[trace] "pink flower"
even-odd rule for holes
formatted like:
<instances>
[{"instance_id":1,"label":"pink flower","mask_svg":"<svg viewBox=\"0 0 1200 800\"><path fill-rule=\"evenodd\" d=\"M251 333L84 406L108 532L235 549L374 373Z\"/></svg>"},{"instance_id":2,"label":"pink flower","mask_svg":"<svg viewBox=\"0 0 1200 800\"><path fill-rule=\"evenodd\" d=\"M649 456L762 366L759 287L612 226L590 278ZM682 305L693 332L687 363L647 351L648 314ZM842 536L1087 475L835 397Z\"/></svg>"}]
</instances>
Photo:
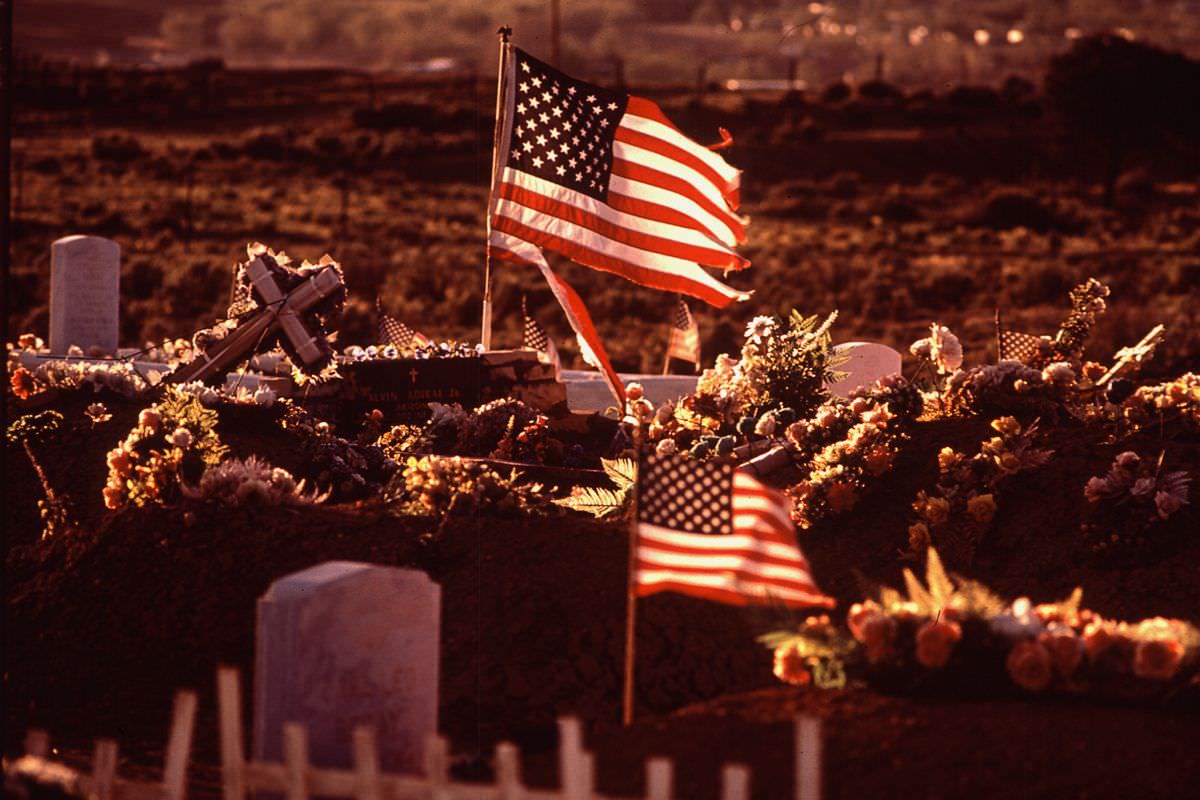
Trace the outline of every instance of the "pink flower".
<instances>
[{"instance_id":1,"label":"pink flower","mask_svg":"<svg viewBox=\"0 0 1200 800\"><path fill-rule=\"evenodd\" d=\"M957 623L945 621L929 621L919 629L916 636L916 657L918 662L929 668L941 668L947 663L955 645L961 638L961 628Z\"/></svg>"},{"instance_id":2,"label":"pink flower","mask_svg":"<svg viewBox=\"0 0 1200 800\"><path fill-rule=\"evenodd\" d=\"M1177 640L1162 638L1155 638L1138 642L1134 653L1133 671L1139 677L1157 680L1170 680L1177 672L1183 657L1184 648Z\"/></svg>"},{"instance_id":3,"label":"pink flower","mask_svg":"<svg viewBox=\"0 0 1200 800\"><path fill-rule=\"evenodd\" d=\"M811 682L811 677L806 661L794 645L786 645L775 649L773 672L778 679L786 683L796 686L804 686Z\"/></svg>"},{"instance_id":4,"label":"pink flower","mask_svg":"<svg viewBox=\"0 0 1200 800\"><path fill-rule=\"evenodd\" d=\"M139 426L146 428L152 431L157 431L161 421L161 416L157 409L152 407L142 410L139 416L138 421Z\"/></svg>"},{"instance_id":5,"label":"pink flower","mask_svg":"<svg viewBox=\"0 0 1200 800\"><path fill-rule=\"evenodd\" d=\"M860 415L867 411L871 406L871 402L864 397L857 397L850 402L849 409L855 414Z\"/></svg>"},{"instance_id":6,"label":"pink flower","mask_svg":"<svg viewBox=\"0 0 1200 800\"><path fill-rule=\"evenodd\" d=\"M868 661L873 664L893 656L894 651L894 645L897 633L897 626L895 621L886 615L880 613L869 617L862 624L861 628L863 645L865 645Z\"/></svg>"},{"instance_id":7,"label":"pink flower","mask_svg":"<svg viewBox=\"0 0 1200 800\"><path fill-rule=\"evenodd\" d=\"M1156 485L1155 479L1151 477L1143 477L1134 482L1133 486L1130 490L1130 494L1137 497L1148 497L1154 492Z\"/></svg>"},{"instance_id":8,"label":"pink flower","mask_svg":"<svg viewBox=\"0 0 1200 800\"><path fill-rule=\"evenodd\" d=\"M818 413L814 421L818 427L829 428L833 426L837 423L839 418L837 412L831 409L824 409Z\"/></svg>"},{"instance_id":9,"label":"pink flower","mask_svg":"<svg viewBox=\"0 0 1200 800\"><path fill-rule=\"evenodd\" d=\"M122 448L115 448L107 454L106 458L107 466L121 476L127 476L132 466L132 460L128 451Z\"/></svg>"},{"instance_id":10,"label":"pink flower","mask_svg":"<svg viewBox=\"0 0 1200 800\"><path fill-rule=\"evenodd\" d=\"M872 410L863 415L863 421L872 424L882 427L886 427L887 423L895 417L885 405Z\"/></svg>"},{"instance_id":11,"label":"pink flower","mask_svg":"<svg viewBox=\"0 0 1200 800\"><path fill-rule=\"evenodd\" d=\"M1104 498L1109 492L1111 488L1107 479L1099 476L1094 476L1085 484L1084 491L1085 498L1092 503L1098 502Z\"/></svg>"},{"instance_id":12,"label":"pink flower","mask_svg":"<svg viewBox=\"0 0 1200 800\"><path fill-rule=\"evenodd\" d=\"M105 507L111 510L114 510L120 507L122 500L123 493L120 487L110 485L105 487L102 492Z\"/></svg>"},{"instance_id":13,"label":"pink flower","mask_svg":"<svg viewBox=\"0 0 1200 800\"><path fill-rule=\"evenodd\" d=\"M1140 457L1135 453L1131 451L1124 451L1114 458L1114 465L1123 470L1132 471L1137 469L1140 465Z\"/></svg>"},{"instance_id":14,"label":"pink flower","mask_svg":"<svg viewBox=\"0 0 1200 800\"><path fill-rule=\"evenodd\" d=\"M626 387L626 395L629 400L635 401L643 397L644 393L644 389L642 384L637 382L631 382Z\"/></svg>"},{"instance_id":15,"label":"pink flower","mask_svg":"<svg viewBox=\"0 0 1200 800\"><path fill-rule=\"evenodd\" d=\"M1042 691L1049 687L1052 677L1052 660L1050 654L1044 646L1036 641L1028 640L1017 643L1010 652L1006 661L1006 665L1009 675L1017 685L1029 691Z\"/></svg>"},{"instance_id":16,"label":"pink flower","mask_svg":"<svg viewBox=\"0 0 1200 800\"><path fill-rule=\"evenodd\" d=\"M1155 503L1156 509L1160 518L1165 520L1187 503L1186 499L1170 492L1164 491L1158 491L1155 496Z\"/></svg>"}]
</instances>

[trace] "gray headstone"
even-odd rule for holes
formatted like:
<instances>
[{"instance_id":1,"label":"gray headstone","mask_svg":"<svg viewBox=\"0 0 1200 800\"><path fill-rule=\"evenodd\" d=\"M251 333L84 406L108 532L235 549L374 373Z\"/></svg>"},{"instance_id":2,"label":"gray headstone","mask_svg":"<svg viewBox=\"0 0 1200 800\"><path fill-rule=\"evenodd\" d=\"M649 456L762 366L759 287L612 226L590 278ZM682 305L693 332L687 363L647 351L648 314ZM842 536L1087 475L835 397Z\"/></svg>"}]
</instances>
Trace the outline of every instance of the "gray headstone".
<instances>
[{"instance_id":1,"label":"gray headstone","mask_svg":"<svg viewBox=\"0 0 1200 800\"><path fill-rule=\"evenodd\" d=\"M103 237L75 235L58 239L52 245L50 299L50 351L56 354L65 354L71 345L78 345L86 353L95 350L114 355L118 346L120 247L116 242Z\"/></svg>"},{"instance_id":2,"label":"gray headstone","mask_svg":"<svg viewBox=\"0 0 1200 800\"><path fill-rule=\"evenodd\" d=\"M848 357L847 361L837 367L837 371L847 373L846 377L829 385L829 389L832 395L838 397L847 397L851 391L861 386L869 386L879 379L887 376L901 374L902 355L892 348L882 344L866 342L850 342L834 346L835 352Z\"/></svg>"},{"instance_id":3,"label":"gray headstone","mask_svg":"<svg viewBox=\"0 0 1200 800\"><path fill-rule=\"evenodd\" d=\"M254 710L254 752L257 759L277 761L282 759L282 724L297 721L307 727L311 762L316 766L348 768L352 763L352 732L357 725L371 725L376 731L382 766L387 771L413 773L421 769L424 739L437 729L440 611L441 589L424 572L333 560L277 580L258 601Z\"/></svg>"}]
</instances>

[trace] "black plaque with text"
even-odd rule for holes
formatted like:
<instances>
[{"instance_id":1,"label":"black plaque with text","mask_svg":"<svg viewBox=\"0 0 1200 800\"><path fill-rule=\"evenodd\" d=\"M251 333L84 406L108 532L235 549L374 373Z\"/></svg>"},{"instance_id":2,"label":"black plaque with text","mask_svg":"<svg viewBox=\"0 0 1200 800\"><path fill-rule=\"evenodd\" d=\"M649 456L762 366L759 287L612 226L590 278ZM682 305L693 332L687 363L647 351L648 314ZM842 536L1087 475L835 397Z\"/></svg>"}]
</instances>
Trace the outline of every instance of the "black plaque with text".
<instances>
[{"instance_id":1,"label":"black plaque with text","mask_svg":"<svg viewBox=\"0 0 1200 800\"><path fill-rule=\"evenodd\" d=\"M422 423L430 418L429 403L436 402L446 404L457 403L470 410L480 403L483 363L480 357L456 357L457 358L377 360L342 364L339 369L343 377L339 398L344 412L354 419L376 408L383 412L388 423Z\"/></svg>"}]
</instances>

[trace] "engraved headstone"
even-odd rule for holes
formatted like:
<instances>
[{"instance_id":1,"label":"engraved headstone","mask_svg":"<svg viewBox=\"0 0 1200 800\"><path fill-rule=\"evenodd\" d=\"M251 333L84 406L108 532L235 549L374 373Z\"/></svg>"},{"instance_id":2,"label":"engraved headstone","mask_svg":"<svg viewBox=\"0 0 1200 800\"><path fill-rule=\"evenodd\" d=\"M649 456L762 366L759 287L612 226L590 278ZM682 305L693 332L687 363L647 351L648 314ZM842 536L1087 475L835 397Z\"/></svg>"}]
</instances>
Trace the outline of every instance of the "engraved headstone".
<instances>
[{"instance_id":1,"label":"engraved headstone","mask_svg":"<svg viewBox=\"0 0 1200 800\"><path fill-rule=\"evenodd\" d=\"M120 256L120 245L109 239L95 236L73 235L56 240L52 245L50 295L50 351L55 354L66 354L70 346L77 345L86 353L116 354L118 342Z\"/></svg>"},{"instance_id":2,"label":"engraved headstone","mask_svg":"<svg viewBox=\"0 0 1200 800\"><path fill-rule=\"evenodd\" d=\"M441 589L424 572L333 560L277 580L258 601L254 709L254 751L257 759L279 761L282 757L282 724L298 721L307 727L311 762L317 766L346 768L352 765L352 730L361 724L375 727L383 770L414 773L421 768L424 739L437 729Z\"/></svg>"},{"instance_id":3,"label":"engraved headstone","mask_svg":"<svg viewBox=\"0 0 1200 800\"><path fill-rule=\"evenodd\" d=\"M848 356L848 360L836 368L840 372L847 373L846 377L829 385L829 392L836 397L846 397L855 389L861 386L869 386L882 377L901 374L901 353L883 344L866 342L851 342L836 345L834 349L840 355Z\"/></svg>"}]
</instances>

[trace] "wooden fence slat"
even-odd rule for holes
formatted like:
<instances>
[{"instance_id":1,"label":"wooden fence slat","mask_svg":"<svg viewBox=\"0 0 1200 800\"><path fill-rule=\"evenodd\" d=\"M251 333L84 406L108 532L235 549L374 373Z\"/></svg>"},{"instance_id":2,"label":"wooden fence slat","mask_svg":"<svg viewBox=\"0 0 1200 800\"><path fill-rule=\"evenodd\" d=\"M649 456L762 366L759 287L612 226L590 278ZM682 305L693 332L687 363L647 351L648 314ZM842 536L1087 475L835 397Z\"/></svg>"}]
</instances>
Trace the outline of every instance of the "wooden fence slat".
<instances>
[{"instance_id":1,"label":"wooden fence slat","mask_svg":"<svg viewBox=\"0 0 1200 800\"><path fill-rule=\"evenodd\" d=\"M518 748L511 743L503 742L496 744L495 767L496 786L499 800L520 800L523 794L523 788L520 775L520 758Z\"/></svg>"},{"instance_id":2,"label":"wooden fence slat","mask_svg":"<svg viewBox=\"0 0 1200 800\"><path fill-rule=\"evenodd\" d=\"M727 764L722 767L721 779L722 783L721 800L750 800L750 771L746 766L739 764Z\"/></svg>"},{"instance_id":3,"label":"wooden fence slat","mask_svg":"<svg viewBox=\"0 0 1200 800\"><path fill-rule=\"evenodd\" d=\"M93 760L92 790L96 800L113 800L119 752L117 741L109 739L98 739L95 744Z\"/></svg>"},{"instance_id":4,"label":"wooden fence slat","mask_svg":"<svg viewBox=\"0 0 1200 800\"><path fill-rule=\"evenodd\" d=\"M426 737L424 755L425 776L429 785L429 797L433 800L449 800L453 799L453 793L445 788L449 782L449 749L447 740L443 737L432 735Z\"/></svg>"},{"instance_id":5,"label":"wooden fence slat","mask_svg":"<svg viewBox=\"0 0 1200 800\"><path fill-rule=\"evenodd\" d=\"M286 800L308 800L309 795L308 784L309 761L308 756L308 741L306 728L299 723L289 722L282 725L284 764L287 785L286 792Z\"/></svg>"},{"instance_id":6,"label":"wooden fence slat","mask_svg":"<svg viewBox=\"0 0 1200 800\"><path fill-rule=\"evenodd\" d=\"M356 786L355 797L359 800L382 800L381 768L374 729L368 726L356 726L353 732L353 759L356 778Z\"/></svg>"},{"instance_id":7,"label":"wooden fence slat","mask_svg":"<svg viewBox=\"0 0 1200 800\"><path fill-rule=\"evenodd\" d=\"M187 770L191 752L197 703L197 696L194 691L184 691L176 692L172 720L164 763L163 781L166 800L185 800L187 783Z\"/></svg>"},{"instance_id":8,"label":"wooden fence slat","mask_svg":"<svg viewBox=\"0 0 1200 800\"><path fill-rule=\"evenodd\" d=\"M673 789L673 764L670 759L662 758L652 758L646 761L646 800L671 800Z\"/></svg>"},{"instance_id":9,"label":"wooden fence slat","mask_svg":"<svg viewBox=\"0 0 1200 800\"><path fill-rule=\"evenodd\" d=\"M48 732L41 729L32 729L27 731L24 743L25 754L41 758L47 758L50 754L50 741Z\"/></svg>"},{"instance_id":10,"label":"wooden fence slat","mask_svg":"<svg viewBox=\"0 0 1200 800\"><path fill-rule=\"evenodd\" d=\"M559 778L562 795L566 800L587 800L587 765L582 746L582 729L579 719L572 717L565 717L558 720L559 736Z\"/></svg>"},{"instance_id":11,"label":"wooden fence slat","mask_svg":"<svg viewBox=\"0 0 1200 800\"><path fill-rule=\"evenodd\" d=\"M795 719L795 773L796 800L820 800L822 780L822 761L821 722L817 717L801 716Z\"/></svg>"},{"instance_id":12,"label":"wooden fence slat","mask_svg":"<svg viewBox=\"0 0 1200 800\"><path fill-rule=\"evenodd\" d=\"M218 671L218 693L220 746L222 765L223 800L242 800L245 796L245 764L242 731L240 691L240 678L237 670L229 667L221 667Z\"/></svg>"}]
</instances>

